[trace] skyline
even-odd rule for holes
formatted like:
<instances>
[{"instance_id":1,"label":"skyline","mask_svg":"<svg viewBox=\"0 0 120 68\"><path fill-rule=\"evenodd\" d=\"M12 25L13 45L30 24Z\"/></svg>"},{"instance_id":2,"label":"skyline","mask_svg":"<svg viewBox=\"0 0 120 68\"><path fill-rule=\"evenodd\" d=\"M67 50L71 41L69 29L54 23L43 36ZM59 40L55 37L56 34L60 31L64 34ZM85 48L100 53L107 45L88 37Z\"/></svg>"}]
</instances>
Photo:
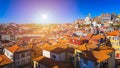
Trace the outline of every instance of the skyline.
<instances>
[{"instance_id":1,"label":"skyline","mask_svg":"<svg viewBox=\"0 0 120 68\"><path fill-rule=\"evenodd\" d=\"M99 16L102 13L112 13L114 12L118 14L120 13L120 8L119 4L120 4L119 0L56 0L58 1L54 0L16 0L18 1L14 0L0 0L0 23L11 23L9 22L18 23L23 23L21 24L28 23L43 23L41 24L46 23L69 23L73 22L78 19L83 19L90 13L91 13L91 17ZM46 18L48 19L45 19Z\"/></svg>"}]
</instances>

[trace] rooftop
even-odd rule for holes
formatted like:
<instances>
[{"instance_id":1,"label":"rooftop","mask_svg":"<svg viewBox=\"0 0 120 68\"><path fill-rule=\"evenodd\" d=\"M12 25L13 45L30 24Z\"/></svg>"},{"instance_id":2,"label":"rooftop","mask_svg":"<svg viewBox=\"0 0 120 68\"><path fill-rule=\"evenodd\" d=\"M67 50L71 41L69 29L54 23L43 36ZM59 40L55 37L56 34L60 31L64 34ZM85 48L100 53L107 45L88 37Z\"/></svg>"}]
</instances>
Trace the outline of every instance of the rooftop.
<instances>
[{"instance_id":1,"label":"rooftop","mask_svg":"<svg viewBox=\"0 0 120 68\"><path fill-rule=\"evenodd\" d=\"M37 61L38 62L51 68L70 68L69 64L64 63L53 60L49 58L42 56L40 56L34 59L33 60L33 61Z\"/></svg>"},{"instance_id":2,"label":"rooftop","mask_svg":"<svg viewBox=\"0 0 120 68\"><path fill-rule=\"evenodd\" d=\"M108 56L108 55L101 52L95 51L85 51L84 54L81 54L81 57L86 59L94 61L99 63L105 60L106 60L111 56Z\"/></svg>"},{"instance_id":3,"label":"rooftop","mask_svg":"<svg viewBox=\"0 0 120 68\"><path fill-rule=\"evenodd\" d=\"M77 47L77 50L84 51L97 48L98 46L93 44L87 43L88 44L84 44Z\"/></svg>"},{"instance_id":4,"label":"rooftop","mask_svg":"<svg viewBox=\"0 0 120 68\"><path fill-rule=\"evenodd\" d=\"M31 48L26 48L21 46L15 45L12 46L7 48L6 49L13 53L22 51L29 50Z\"/></svg>"},{"instance_id":5,"label":"rooftop","mask_svg":"<svg viewBox=\"0 0 120 68\"><path fill-rule=\"evenodd\" d=\"M7 65L7 64L11 64L13 61L11 61L8 57L4 55L0 55L0 66Z\"/></svg>"},{"instance_id":6,"label":"rooftop","mask_svg":"<svg viewBox=\"0 0 120 68\"><path fill-rule=\"evenodd\" d=\"M109 35L107 36L115 36L119 35L120 30L119 32L119 30L114 30L116 31L106 33Z\"/></svg>"},{"instance_id":7,"label":"rooftop","mask_svg":"<svg viewBox=\"0 0 120 68\"><path fill-rule=\"evenodd\" d=\"M45 50L58 54L59 54L65 51L65 49L58 47L56 47L52 45L44 48L42 49Z\"/></svg>"},{"instance_id":8,"label":"rooftop","mask_svg":"<svg viewBox=\"0 0 120 68\"><path fill-rule=\"evenodd\" d=\"M88 51L83 51L81 55L82 58L88 59L99 63L104 61L108 59L109 58L111 57L108 55L108 54L115 51L116 50L108 46L100 46L100 47L95 49L91 51L92 50Z\"/></svg>"}]
</instances>

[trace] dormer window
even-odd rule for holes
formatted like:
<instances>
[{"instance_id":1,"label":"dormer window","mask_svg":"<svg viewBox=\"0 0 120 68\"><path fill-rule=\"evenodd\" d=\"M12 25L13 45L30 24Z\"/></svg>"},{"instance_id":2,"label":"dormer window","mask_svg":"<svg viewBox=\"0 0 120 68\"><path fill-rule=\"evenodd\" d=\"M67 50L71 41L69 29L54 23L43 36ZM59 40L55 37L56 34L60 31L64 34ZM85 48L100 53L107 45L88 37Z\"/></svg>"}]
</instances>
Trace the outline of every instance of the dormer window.
<instances>
[{"instance_id":1,"label":"dormer window","mask_svg":"<svg viewBox=\"0 0 120 68\"><path fill-rule=\"evenodd\" d=\"M56 59L56 56L54 55L51 56L53 57L51 58Z\"/></svg>"}]
</instances>

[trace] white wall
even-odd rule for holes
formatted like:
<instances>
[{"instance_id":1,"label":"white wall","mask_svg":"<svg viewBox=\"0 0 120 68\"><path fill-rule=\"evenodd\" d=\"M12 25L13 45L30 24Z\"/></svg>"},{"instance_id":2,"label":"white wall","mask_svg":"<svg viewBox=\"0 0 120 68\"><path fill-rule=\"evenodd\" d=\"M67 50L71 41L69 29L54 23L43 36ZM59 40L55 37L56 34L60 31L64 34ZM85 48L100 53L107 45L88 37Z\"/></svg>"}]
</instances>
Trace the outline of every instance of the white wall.
<instances>
[{"instance_id":1,"label":"white wall","mask_svg":"<svg viewBox=\"0 0 120 68\"><path fill-rule=\"evenodd\" d=\"M1 36L2 40L10 40L10 35L3 35Z\"/></svg>"},{"instance_id":2,"label":"white wall","mask_svg":"<svg viewBox=\"0 0 120 68\"><path fill-rule=\"evenodd\" d=\"M42 52L43 56L50 58L50 52L45 50L43 50L43 54Z\"/></svg>"},{"instance_id":3,"label":"white wall","mask_svg":"<svg viewBox=\"0 0 120 68\"><path fill-rule=\"evenodd\" d=\"M66 61L65 58L66 60L65 52L59 53L61 54L56 54L52 52L44 50L43 51L43 56L44 56L48 58L50 58L57 61ZM55 58L51 57L54 55L57 57Z\"/></svg>"},{"instance_id":4,"label":"white wall","mask_svg":"<svg viewBox=\"0 0 120 68\"><path fill-rule=\"evenodd\" d=\"M17 40L17 38L22 38L24 36L20 35L15 35L15 39Z\"/></svg>"},{"instance_id":5,"label":"white wall","mask_svg":"<svg viewBox=\"0 0 120 68\"><path fill-rule=\"evenodd\" d=\"M56 54L46 50L43 50L43 56L48 57L46 58L50 58L54 60L59 61L60 60L59 55ZM55 59L51 56L54 55L57 57Z\"/></svg>"},{"instance_id":6,"label":"white wall","mask_svg":"<svg viewBox=\"0 0 120 68\"><path fill-rule=\"evenodd\" d=\"M13 53L6 49L4 49L4 53L9 59L13 60Z\"/></svg>"},{"instance_id":7,"label":"white wall","mask_svg":"<svg viewBox=\"0 0 120 68\"><path fill-rule=\"evenodd\" d=\"M31 59L31 55L27 56L28 52L29 51L20 53L18 54L19 58L19 59L16 60L13 53L6 49L4 49L4 54L13 61L15 62L19 62L19 65L22 65L23 61L22 63L22 60L25 60L25 63L28 63L32 60ZM23 58L21 58L22 54L23 53L25 53L25 57ZM14 58L15 60L16 61L13 60ZM29 62L28 62L28 61L29 61Z\"/></svg>"}]
</instances>

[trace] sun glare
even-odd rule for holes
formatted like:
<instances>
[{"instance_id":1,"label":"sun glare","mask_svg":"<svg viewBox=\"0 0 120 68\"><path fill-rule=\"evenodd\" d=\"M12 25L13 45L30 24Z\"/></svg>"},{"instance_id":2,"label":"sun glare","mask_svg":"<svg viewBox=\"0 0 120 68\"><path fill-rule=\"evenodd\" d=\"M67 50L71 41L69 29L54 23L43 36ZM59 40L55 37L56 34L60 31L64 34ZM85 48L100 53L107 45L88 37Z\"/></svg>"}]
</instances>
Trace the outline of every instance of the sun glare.
<instances>
[{"instance_id":1,"label":"sun glare","mask_svg":"<svg viewBox=\"0 0 120 68\"><path fill-rule=\"evenodd\" d=\"M47 20L47 16L48 17L46 14L42 14L41 17L43 20Z\"/></svg>"},{"instance_id":2,"label":"sun glare","mask_svg":"<svg viewBox=\"0 0 120 68\"><path fill-rule=\"evenodd\" d=\"M51 23L51 16L50 18L51 15L47 13L45 13L39 12L35 14L34 17L35 22L41 24L49 24L50 21Z\"/></svg>"}]
</instances>

